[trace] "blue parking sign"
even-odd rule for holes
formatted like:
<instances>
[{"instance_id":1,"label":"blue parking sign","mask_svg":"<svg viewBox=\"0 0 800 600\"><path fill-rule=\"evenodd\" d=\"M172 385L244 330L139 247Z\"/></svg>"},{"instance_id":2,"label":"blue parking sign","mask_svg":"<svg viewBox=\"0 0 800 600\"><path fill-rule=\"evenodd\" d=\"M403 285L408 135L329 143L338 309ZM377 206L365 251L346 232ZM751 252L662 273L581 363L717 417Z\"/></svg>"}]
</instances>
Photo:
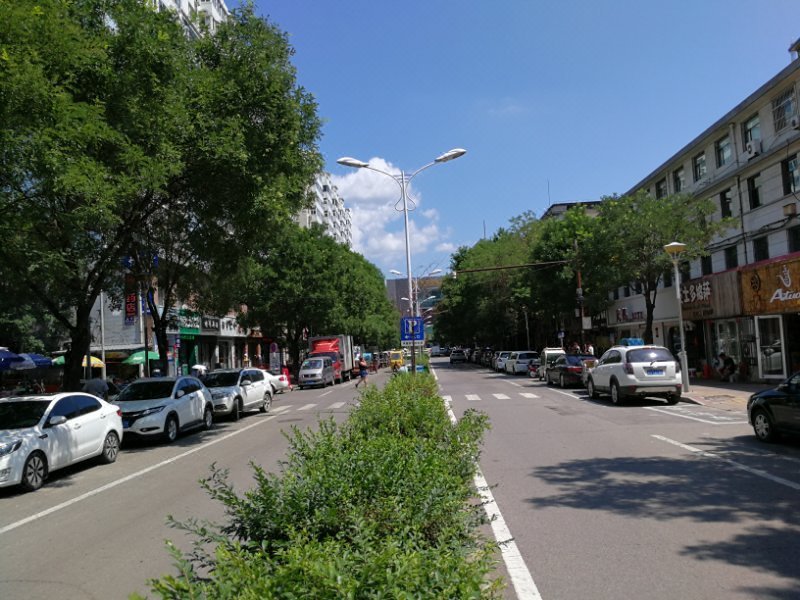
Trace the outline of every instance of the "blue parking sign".
<instances>
[{"instance_id":1,"label":"blue parking sign","mask_svg":"<svg viewBox=\"0 0 800 600\"><path fill-rule=\"evenodd\" d=\"M421 317L403 317L401 320L401 341L424 341L424 319Z\"/></svg>"}]
</instances>

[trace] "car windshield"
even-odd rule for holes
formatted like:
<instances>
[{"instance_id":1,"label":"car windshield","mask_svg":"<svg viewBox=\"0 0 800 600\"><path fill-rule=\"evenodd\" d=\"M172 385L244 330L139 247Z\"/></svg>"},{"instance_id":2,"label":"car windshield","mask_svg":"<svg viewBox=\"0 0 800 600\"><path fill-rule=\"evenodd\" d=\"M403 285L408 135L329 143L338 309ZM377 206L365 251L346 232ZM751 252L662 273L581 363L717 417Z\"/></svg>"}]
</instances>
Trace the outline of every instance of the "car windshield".
<instances>
[{"instance_id":1,"label":"car windshield","mask_svg":"<svg viewBox=\"0 0 800 600\"><path fill-rule=\"evenodd\" d=\"M27 401L4 402L0 404L0 429L19 429L35 426L40 420L50 403L50 400L25 400Z\"/></svg>"},{"instance_id":2,"label":"car windshield","mask_svg":"<svg viewBox=\"0 0 800 600\"><path fill-rule=\"evenodd\" d=\"M203 383L209 388L216 387L230 387L236 385L239 379L239 372L235 371L228 371L226 372L211 372L203 379Z\"/></svg>"},{"instance_id":3,"label":"car windshield","mask_svg":"<svg viewBox=\"0 0 800 600\"><path fill-rule=\"evenodd\" d=\"M394 352L390 353L390 359L393 360L397 360L402 358L403 356L402 352Z\"/></svg>"},{"instance_id":4,"label":"car windshield","mask_svg":"<svg viewBox=\"0 0 800 600\"><path fill-rule=\"evenodd\" d=\"M499 358L507 358L510 354L510 352L501 352L499 356Z\"/></svg>"},{"instance_id":5,"label":"car windshield","mask_svg":"<svg viewBox=\"0 0 800 600\"><path fill-rule=\"evenodd\" d=\"M644 363L670 361L674 361L675 360L671 353L665 348L643 348L641 349L629 350L627 354L627 361L631 363Z\"/></svg>"},{"instance_id":6,"label":"car windshield","mask_svg":"<svg viewBox=\"0 0 800 600\"><path fill-rule=\"evenodd\" d=\"M124 389L116 399L115 402L135 401L156 399L170 397L174 384L174 380L156 380L150 381L133 382Z\"/></svg>"},{"instance_id":7,"label":"car windshield","mask_svg":"<svg viewBox=\"0 0 800 600\"><path fill-rule=\"evenodd\" d=\"M538 354L534 352L524 352L519 354L518 359L527 360L534 359L538 358Z\"/></svg>"},{"instance_id":8,"label":"car windshield","mask_svg":"<svg viewBox=\"0 0 800 600\"><path fill-rule=\"evenodd\" d=\"M302 364L301 369L318 369L322 368L322 359L306 359Z\"/></svg>"},{"instance_id":9,"label":"car windshield","mask_svg":"<svg viewBox=\"0 0 800 600\"><path fill-rule=\"evenodd\" d=\"M591 355L567 355L566 358L567 364L574 366L581 366L584 360L595 360L595 357Z\"/></svg>"}]
</instances>

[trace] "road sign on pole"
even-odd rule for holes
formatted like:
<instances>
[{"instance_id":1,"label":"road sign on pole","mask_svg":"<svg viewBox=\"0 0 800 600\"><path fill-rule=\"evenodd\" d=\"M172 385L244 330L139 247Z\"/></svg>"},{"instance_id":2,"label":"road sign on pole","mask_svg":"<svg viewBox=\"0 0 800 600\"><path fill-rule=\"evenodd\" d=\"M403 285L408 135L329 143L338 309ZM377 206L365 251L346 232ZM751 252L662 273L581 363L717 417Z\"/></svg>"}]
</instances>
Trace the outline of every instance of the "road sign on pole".
<instances>
[{"instance_id":1,"label":"road sign on pole","mask_svg":"<svg viewBox=\"0 0 800 600\"><path fill-rule=\"evenodd\" d=\"M416 341L420 342L424 341L424 319L421 317L402 317L400 326L401 341Z\"/></svg>"}]
</instances>

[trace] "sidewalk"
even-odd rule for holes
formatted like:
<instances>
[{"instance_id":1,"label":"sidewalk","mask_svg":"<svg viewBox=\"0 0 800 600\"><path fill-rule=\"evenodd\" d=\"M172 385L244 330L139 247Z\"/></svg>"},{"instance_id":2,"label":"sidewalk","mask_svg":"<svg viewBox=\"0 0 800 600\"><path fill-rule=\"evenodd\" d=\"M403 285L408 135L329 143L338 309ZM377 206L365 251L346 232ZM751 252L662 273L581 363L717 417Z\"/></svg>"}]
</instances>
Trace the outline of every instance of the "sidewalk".
<instances>
[{"instance_id":1,"label":"sidewalk","mask_svg":"<svg viewBox=\"0 0 800 600\"><path fill-rule=\"evenodd\" d=\"M739 382L731 383L706 379L692 379L690 383L691 391L683 393L680 401L707 406L711 406L734 412L745 413L748 398L752 394L759 391L776 387L779 382L766 384L762 383Z\"/></svg>"}]
</instances>

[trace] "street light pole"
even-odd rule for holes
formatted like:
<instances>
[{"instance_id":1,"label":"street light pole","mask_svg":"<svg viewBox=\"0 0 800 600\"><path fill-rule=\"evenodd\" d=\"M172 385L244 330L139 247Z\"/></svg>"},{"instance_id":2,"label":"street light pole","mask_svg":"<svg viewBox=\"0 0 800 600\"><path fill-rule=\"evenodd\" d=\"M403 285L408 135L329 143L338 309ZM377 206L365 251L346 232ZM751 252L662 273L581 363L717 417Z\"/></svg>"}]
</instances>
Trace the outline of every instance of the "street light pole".
<instances>
[{"instance_id":1,"label":"street light pole","mask_svg":"<svg viewBox=\"0 0 800 600\"><path fill-rule=\"evenodd\" d=\"M423 171L437 164L451 161L464 155L467 151L457 147L444 153L407 176L402 169L399 176L370 166L369 163L350 157L342 157L337 160L338 164L351 167L370 170L390 177L400 186L402 206L402 210L404 214L405 243L408 290L408 297L411 316L415 316L413 294L413 280L411 272L411 257L409 223L408 211L413 209L409 209L408 205L407 188L413 178ZM416 374L416 345L412 345L412 374Z\"/></svg>"},{"instance_id":2,"label":"street light pole","mask_svg":"<svg viewBox=\"0 0 800 600\"><path fill-rule=\"evenodd\" d=\"M679 242L673 242L664 246L664 250L669 254L673 263L674 271L674 284L677 306L679 325L681 349L679 353L679 357L681 365L681 372L682 388L685 393L691 392L689 380L688 365L683 318L682 313L682 306L680 288L680 277L678 265L679 258L687 246Z\"/></svg>"}]
</instances>

